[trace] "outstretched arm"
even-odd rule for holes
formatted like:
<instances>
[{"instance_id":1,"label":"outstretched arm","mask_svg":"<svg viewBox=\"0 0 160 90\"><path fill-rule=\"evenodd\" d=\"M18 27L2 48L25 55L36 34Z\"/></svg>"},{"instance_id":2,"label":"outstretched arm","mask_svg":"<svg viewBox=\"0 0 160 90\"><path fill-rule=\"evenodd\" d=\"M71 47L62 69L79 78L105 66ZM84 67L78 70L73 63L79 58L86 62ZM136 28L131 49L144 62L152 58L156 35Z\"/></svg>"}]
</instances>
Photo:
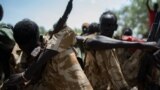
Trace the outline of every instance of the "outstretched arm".
<instances>
[{"instance_id":1,"label":"outstretched arm","mask_svg":"<svg viewBox=\"0 0 160 90\"><path fill-rule=\"evenodd\" d=\"M68 4L65 11L63 15L58 21L55 25L54 28L53 34L58 32L64 27L70 13L72 9L73 3L72 5L73 0L70 0L68 3ZM51 36L52 36L52 35L51 34Z\"/></svg>"},{"instance_id":2,"label":"outstretched arm","mask_svg":"<svg viewBox=\"0 0 160 90\"><path fill-rule=\"evenodd\" d=\"M77 41L85 44L85 46L91 49L96 49L101 50L105 49L120 48L133 48L146 49L144 48L149 49L157 49L156 44L155 42L147 42L143 43L133 42L123 41L114 39L104 36L98 35L100 36L97 36L92 39L86 39L85 41L85 38L79 36L77 37Z\"/></svg>"},{"instance_id":3,"label":"outstretched arm","mask_svg":"<svg viewBox=\"0 0 160 90\"><path fill-rule=\"evenodd\" d=\"M149 4L149 0L147 0L146 3L147 9L150 11L151 10Z\"/></svg>"}]
</instances>

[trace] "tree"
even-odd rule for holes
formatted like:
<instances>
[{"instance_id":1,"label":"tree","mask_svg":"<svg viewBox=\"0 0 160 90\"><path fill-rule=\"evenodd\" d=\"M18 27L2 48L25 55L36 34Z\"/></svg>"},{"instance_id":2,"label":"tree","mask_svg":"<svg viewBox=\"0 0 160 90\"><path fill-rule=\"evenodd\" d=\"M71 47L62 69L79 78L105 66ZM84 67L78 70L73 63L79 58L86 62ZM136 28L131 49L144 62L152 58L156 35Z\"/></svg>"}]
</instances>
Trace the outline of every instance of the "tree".
<instances>
[{"instance_id":1,"label":"tree","mask_svg":"<svg viewBox=\"0 0 160 90\"><path fill-rule=\"evenodd\" d=\"M146 5L146 0L130 0L131 2L131 4L123 7L120 11L117 11L117 15L119 16L119 20L122 25L129 27L138 32L136 33L138 34L142 34L142 35L146 34L149 30L148 17L148 11ZM151 0L150 1L150 6L153 7L153 2L152 4ZM157 0L158 3L160 0Z\"/></svg>"},{"instance_id":2,"label":"tree","mask_svg":"<svg viewBox=\"0 0 160 90\"><path fill-rule=\"evenodd\" d=\"M46 29L42 26L40 26L39 29L40 34L43 35L47 32Z\"/></svg>"},{"instance_id":3,"label":"tree","mask_svg":"<svg viewBox=\"0 0 160 90\"><path fill-rule=\"evenodd\" d=\"M75 28L73 29L76 34L79 35L82 33L82 30L78 28Z\"/></svg>"}]
</instances>

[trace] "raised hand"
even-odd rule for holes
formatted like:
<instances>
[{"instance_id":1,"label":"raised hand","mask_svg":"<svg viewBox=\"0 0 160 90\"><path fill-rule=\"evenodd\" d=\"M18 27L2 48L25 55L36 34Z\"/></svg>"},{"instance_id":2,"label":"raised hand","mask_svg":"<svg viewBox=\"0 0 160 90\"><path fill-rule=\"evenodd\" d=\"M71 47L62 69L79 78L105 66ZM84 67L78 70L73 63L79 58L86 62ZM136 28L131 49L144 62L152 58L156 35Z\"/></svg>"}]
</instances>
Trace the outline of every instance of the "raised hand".
<instances>
[{"instance_id":1,"label":"raised hand","mask_svg":"<svg viewBox=\"0 0 160 90\"><path fill-rule=\"evenodd\" d=\"M69 16L67 15L71 12L73 4L72 5L73 0L70 0L68 3L68 4L65 11L64 16Z\"/></svg>"}]
</instances>

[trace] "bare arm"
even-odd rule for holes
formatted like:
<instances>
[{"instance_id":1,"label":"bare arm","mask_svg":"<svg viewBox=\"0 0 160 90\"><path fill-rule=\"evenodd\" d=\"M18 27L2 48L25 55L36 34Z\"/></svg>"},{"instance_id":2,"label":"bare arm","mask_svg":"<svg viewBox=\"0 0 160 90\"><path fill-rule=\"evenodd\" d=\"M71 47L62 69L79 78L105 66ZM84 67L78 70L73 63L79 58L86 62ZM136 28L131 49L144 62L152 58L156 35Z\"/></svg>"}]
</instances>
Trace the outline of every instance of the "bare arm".
<instances>
[{"instance_id":1,"label":"bare arm","mask_svg":"<svg viewBox=\"0 0 160 90\"><path fill-rule=\"evenodd\" d=\"M73 3L72 5L73 0L70 0L68 3L68 4L65 11L63 15L58 21L55 25L54 28L54 30L51 36L51 38L53 34L58 32L64 27L70 13L72 9Z\"/></svg>"},{"instance_id":2,"label":"bare arm","mask_svg":"<svg viewBox=\"0 0 160 90\"><path fill-rule=\"evenodd\" d=\"M146 3L147 8L150 12L151 10L151 9L149 5L149 0L147 0Z\"/></svg>"},{"instance_id":3,"label":"bare arm","mask_svg":"<svg viewBox=\"0 0 160 90\"><path fill-rule=\"evenodd\" d=\"M101 36L99 35L92 39L87 39L84 44L89 48L92 49L96 49L101 50L105 49L120 48L133 48L146 49L144 48L149 49L155 49L158 47L154 46L157 44L154 42L147 42L143 43L133 42L123 41L110 38L105 36ZM83 41L84 43L85 38L81 37L78 36L77 39L78 39L77 41L82 43Z\"/></svg>"}]
</instances>

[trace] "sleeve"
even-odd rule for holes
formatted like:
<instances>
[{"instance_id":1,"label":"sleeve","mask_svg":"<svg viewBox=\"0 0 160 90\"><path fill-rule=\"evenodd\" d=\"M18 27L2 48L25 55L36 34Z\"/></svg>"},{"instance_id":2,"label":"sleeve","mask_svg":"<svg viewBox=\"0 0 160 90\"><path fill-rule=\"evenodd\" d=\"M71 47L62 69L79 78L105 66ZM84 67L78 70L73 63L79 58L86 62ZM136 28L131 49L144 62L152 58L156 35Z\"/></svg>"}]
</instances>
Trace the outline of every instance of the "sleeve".
<instances>
[{"instance_id":1,"label":"sleeve","mask_svg":"<svg viewBox=\"0 0 160 90\"><path fill-rule=\"evenodd\" d=\"M52 50L59 51L57 52L62 52L67 49L74 45L76 42L76 37L75 39L76 34L68 28L65 28L65 29L53 35L51 39L48 41L47 46L46 48Z\"/></svg>"}]
</instances>

